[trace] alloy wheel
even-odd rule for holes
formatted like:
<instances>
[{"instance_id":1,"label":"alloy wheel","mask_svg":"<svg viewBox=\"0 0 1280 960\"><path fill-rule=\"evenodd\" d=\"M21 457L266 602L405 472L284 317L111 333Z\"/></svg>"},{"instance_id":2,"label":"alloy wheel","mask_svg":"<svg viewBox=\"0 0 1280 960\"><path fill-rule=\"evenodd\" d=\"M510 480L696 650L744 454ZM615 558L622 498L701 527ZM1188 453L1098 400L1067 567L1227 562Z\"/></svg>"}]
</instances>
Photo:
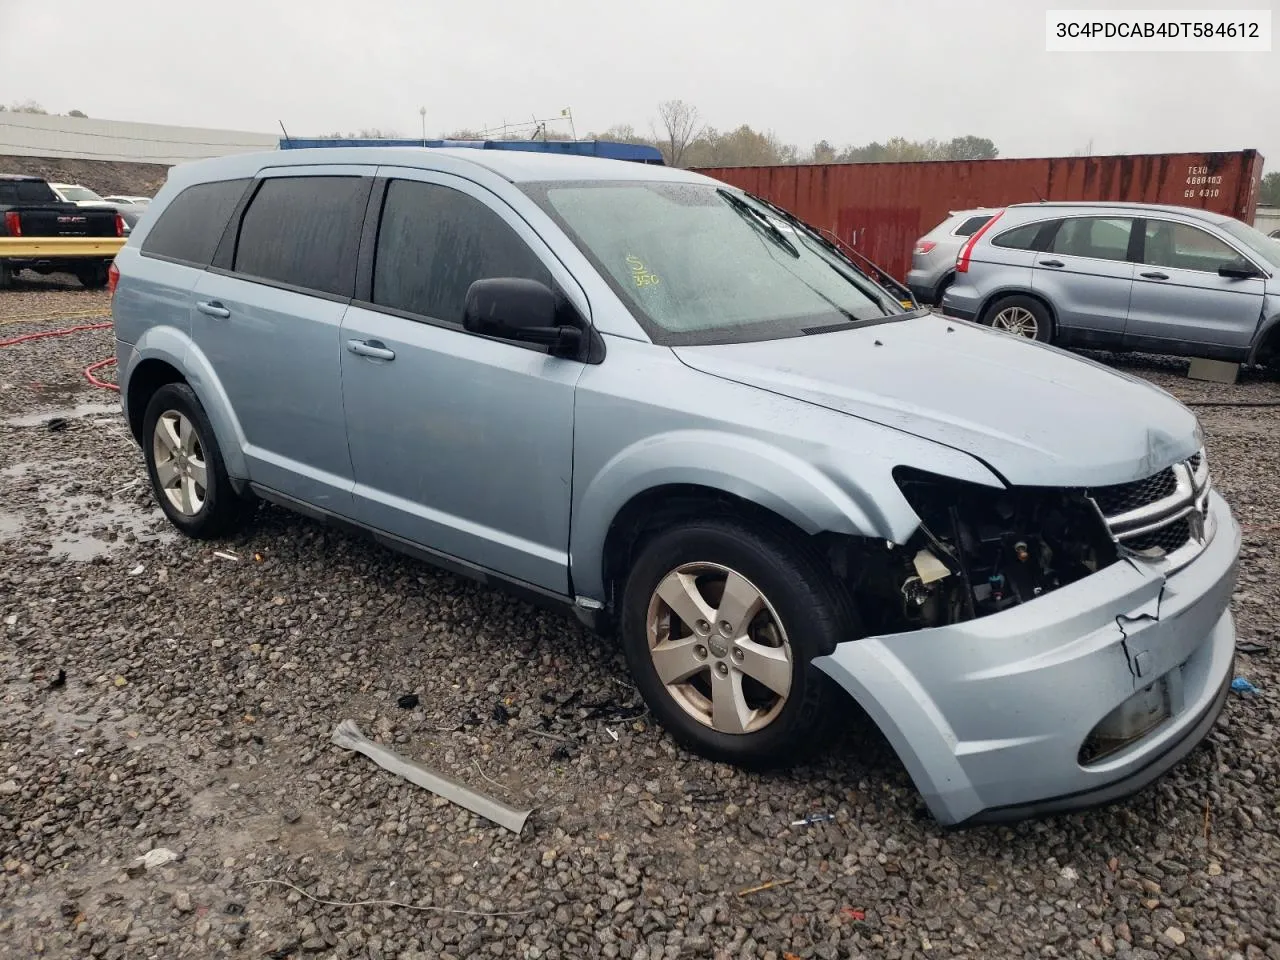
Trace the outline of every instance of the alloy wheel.
<instances>
[{"instance_id":1,"label":"alloy wheel","mask_svg":"<svg viewBox=\"0 0 1280 960\"><path fill-rule=\"evenodd\" d=\"M183 414L175 410L168 410L157 419L153 434L153 450L156 473L161 489L172 507L185 516L194 518L203 508L207 498L207 466L198 434L192 422Z\"/></svg>"},{"instance_id":2,"label":"alloy wheel","mask_svg":"<svg viewBox=\"0 0 1280 960\"><path fill-rule=\"evenodd\" d=\"M992 320L992 327L1014 335L1030 339L1036 339L1038 335L1038 321L1032 312L1023 307L1011 306L998 312Z\"/></svg>"},{"instance_id":3,"label":"alloy wheel","mask_svg":"<svg viewBox=\"0 0 1280 960\"><path fill-rule=\"evenodd\" d=\"M733 569L714 563L685 563L670 572L661 580L651 596L646 621L650 655L658 677L674 700L690 717L722 734L741 734L759 731L776 719L786 703L792 686L793 653L784 628L772 605L756 586Z\"/></svg>"}]
</instances>

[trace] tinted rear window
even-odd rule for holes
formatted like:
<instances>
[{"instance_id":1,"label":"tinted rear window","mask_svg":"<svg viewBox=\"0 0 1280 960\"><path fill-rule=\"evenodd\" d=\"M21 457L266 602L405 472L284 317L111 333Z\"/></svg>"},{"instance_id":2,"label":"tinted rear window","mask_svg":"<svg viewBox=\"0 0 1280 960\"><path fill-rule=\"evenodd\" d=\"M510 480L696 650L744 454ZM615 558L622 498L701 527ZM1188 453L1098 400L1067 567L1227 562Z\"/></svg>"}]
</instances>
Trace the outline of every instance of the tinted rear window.
<instances>
[{"instance_id":1,"label":"tinted rear window","mask_svg":"<svg viewBox=\"0 0 1280 960\"><path fill-rule=\"evenodd\" d=\"M186 188L164 209L146 237L141 249L142 253L176 260L203 267L208 266L231 214L249 181L242 179L199 184Z\"/></svg>"},{"instance_id":2,"label":"tinted rear window","mask_svg":"<svg viewBox=\"0 0 1280 960\"><path fill-rule=\"evenodd\" d=\"M993 238L990 243L994 246L1009 249L1026 250L1036 250L1036 240L1040 232L1046 225L1042 223L1032 223L1010 229Z\"/></svg>"},{"instance_id":3,"label":"tinted rear window","mask_svg":"<svg viewBox=\"0 0 1280 960\"><path fill-rule=\"evenodd\" d=\"M970 236L974 233L990 220L992 215L976 215L966 219L955 229L954 234L958 236L966 237Z\"/></svg>"},{"instance_id":4,"label":"tinted rear window","mask_svg":"<svg viewBox=\"0 0 1280 960\"><path fill-rule=\"evenodd\" d=\"M355 176L272 177L263 181L242 219L233 268L236 273L283 284L343 296L352 296L359 238L371 181Z\"/></svg>"}]
</instances>

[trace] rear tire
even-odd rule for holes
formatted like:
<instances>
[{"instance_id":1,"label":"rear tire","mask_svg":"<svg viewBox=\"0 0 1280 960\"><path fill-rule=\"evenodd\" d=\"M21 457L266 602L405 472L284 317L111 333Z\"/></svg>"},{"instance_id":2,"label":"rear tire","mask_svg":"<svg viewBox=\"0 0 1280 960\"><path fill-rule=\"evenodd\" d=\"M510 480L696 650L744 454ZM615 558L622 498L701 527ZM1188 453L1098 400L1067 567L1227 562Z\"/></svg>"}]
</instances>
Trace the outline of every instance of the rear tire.
<instances>
[{"instance_id":1,"label":"rear tire","mask_svg":"<svg viewBox=\"0 0 1280 960\"><path fill-rule=\"evenodd\" d=\"M109 276L109 265L105 263L96 263L78 267L75 273L81 284L87 289L97 290L105 288L108 284Z\"/></svg>"},{"instance_id":2,"label":"rear tire","mask_svg":"<svg viewBox=\"0 0 1280 960\"><path fill-rule=\"evenodd\" d=\"M709 758L750 767L768 767L796 761L822 742L836 686L810 662L859 633L849 600L818 554L801 540L725 518L690 522L658 534L643 545L628 576L623 595L621 638L629 667L642 695L659 722L684 746Z\"/></svg>"},{"instance_id":3,"label":"rear tire","mask_svg":"<svg viewBox=\"0 0 1280 960\"><path fill-rule=\"evenodd\" d=\"M1023 295L1014 295L1001 298L991 305L984 315L984 323L1003 332L1044 343L1051 343L1053 338L1053 324L1050 312L1040 300Z\"/></svg>"},{"instance_id":4,"label":"rear tire","mask_svg":"<svg viewBox=\"0 0 1280 960\"><path fill-rule=\"evenodd\" d=\"M0 291L9 287L13 278L17 271L12 269L6 260L0 260Z\"/></svg>"},{"instance_id":5,"label":"rear tire","mask_svg":"<svg viewBox=\"0 0 1280 960\"><path fill-rule=\"evenodd\" d=\"M217 539L233 532L244 524L252 510L252 504L239 497L231 485L211 424L194 392L185 383L170 383L159 388L148 403L144 417L142 444L148 474L156 500L167 517L184 534L196 539Z\"/></svg>"}]
</instances>

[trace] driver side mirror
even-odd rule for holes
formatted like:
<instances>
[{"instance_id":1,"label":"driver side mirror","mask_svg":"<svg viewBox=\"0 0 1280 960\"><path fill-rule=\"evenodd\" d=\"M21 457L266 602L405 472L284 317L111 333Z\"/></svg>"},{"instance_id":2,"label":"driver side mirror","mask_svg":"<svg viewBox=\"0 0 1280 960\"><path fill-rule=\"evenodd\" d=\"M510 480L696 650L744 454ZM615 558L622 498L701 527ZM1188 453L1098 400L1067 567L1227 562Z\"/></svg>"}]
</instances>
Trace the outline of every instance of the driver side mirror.
<instances>
[{"instance_id":1,"label":"driver side mirror","mask_svg":"<svg viewBox=\"0 0 1280 960\"><path fill-rule=\"evenodd\" d=\"M1225 278L1236 279L1254 279L1262 276L1260 272L1250 263L1242 258L1238 258L1222 264L1218 271L1219 275Z\"/></svg>"},{"instance_id":2,"label":"driver side mirror","mask_svg":"<svg viewBox=\"0 0 1280 960\"><path fill-rule=\"evenodd\" d=\"M584 332L580 326L565 322L565 315L571 312L553 290L538 281L520 278L503 277L477 280L469 286L464 305L463 326L467 331L481 335L548 346L553 354L561 356L577 356L580 351Z\"/></svg>"}]
</instances>

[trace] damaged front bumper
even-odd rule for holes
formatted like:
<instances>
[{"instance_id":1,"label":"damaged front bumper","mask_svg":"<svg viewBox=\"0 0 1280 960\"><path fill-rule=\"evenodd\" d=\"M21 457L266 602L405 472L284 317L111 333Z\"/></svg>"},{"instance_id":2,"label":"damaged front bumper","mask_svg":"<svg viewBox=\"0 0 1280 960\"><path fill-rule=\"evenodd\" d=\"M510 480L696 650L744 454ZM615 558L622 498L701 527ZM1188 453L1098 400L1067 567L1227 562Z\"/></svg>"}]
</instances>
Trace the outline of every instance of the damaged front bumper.
<instances>
[{"instance_id":1,"label":"damaged front bumper","mask_svg":"<svg viewBox=\"0 0 1280 960\"><path fill-rule=\"evenodd\" d=\"M1123 559L1082 580L1000 613L948 626L850 641L814 662L859 702L894 746L936 819L944 824L1018 818L1085 807L1118 799L1147 785L1185 757L1208 732L1224 704L1234 659L1235 629L1228 607L1236 577L1241 532L1224 500L1214 492L1205 520L1206 547L1191 563L1173 573L1159 563ZM1152 699L1159 699L1162 711L1135 738L1092 760L1087 748L1102 725L1115 725L1134 702L1149 712Z\"/></svg>"}]
</instances>

